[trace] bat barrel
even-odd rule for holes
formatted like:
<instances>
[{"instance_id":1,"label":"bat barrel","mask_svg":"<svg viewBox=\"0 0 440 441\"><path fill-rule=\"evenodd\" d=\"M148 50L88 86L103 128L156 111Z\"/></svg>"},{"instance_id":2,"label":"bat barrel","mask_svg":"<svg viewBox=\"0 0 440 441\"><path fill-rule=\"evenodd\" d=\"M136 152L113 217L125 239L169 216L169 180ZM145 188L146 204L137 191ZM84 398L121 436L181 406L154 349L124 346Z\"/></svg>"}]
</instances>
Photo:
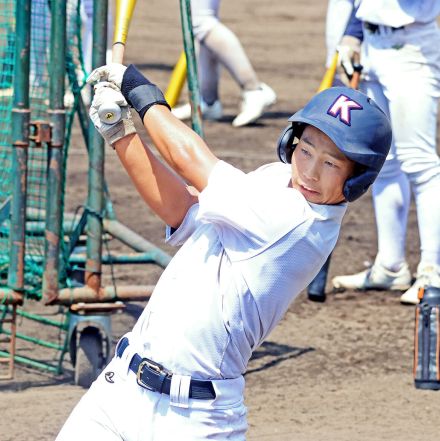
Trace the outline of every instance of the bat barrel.
<instances>
[{"instance_id":1,"label":"bat barrel","mask_svg":"<svg viewBox=\"0 0 440 441\"><path fill-rule=\"evenodd\" d=\"M116 0L116 10L115 25L113 43L114 45L118 43L125 45L131 20L133 15L134 8L136 4L136 0Z\"/></svg>"},{"instance_id":2,"label":"bat barrel","mask_svg":"<svg viewBox=\"0 0 440 441\"><path fill-rule=\"evenodd\" d=\"M136 4L136 0L116 0L116 13L114 34L112 52L112 62L122 64L125 50L125 45L131 20L133 15L134 8ZM98 112L101 121L107 124L115 124L121 119L121 109L113 103L103 103Z\"/></svg>"}]
</instances>

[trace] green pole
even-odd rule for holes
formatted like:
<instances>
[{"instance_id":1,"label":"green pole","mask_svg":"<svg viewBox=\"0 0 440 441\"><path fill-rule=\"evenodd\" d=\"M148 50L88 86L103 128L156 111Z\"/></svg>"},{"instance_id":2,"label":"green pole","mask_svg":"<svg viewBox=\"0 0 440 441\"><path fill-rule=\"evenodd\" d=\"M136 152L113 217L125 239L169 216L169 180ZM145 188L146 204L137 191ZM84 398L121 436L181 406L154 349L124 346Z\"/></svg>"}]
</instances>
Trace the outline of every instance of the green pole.
<instances>
[{"instance_id":1,"label":"green pole","mask_svg":"<svg viewBox=\"0 0 440 441\"><path fill-rule=\"evenodd\" d=\"M86 148L88 152L90 151L88 143L89 143L88 133L90 124L89 123L88 113L85 105L82 99L81 95L79 95L79 99L77 111L77 114L81 129L83 135L85 140ZM104 183L105 207L106 218L116 220L116 216L110 196L108 186L104 179Z\"/></svg>"},{"instance_id":2,"label":"green pole","mask_svg":"<svg viewBox=\"0 0 440 441\"><path fill-rule=\"evenodd\" d=\"M44 347L57 350L60 351L64 348L64 345L62 345L48 341L24 334L16 332L16 338L25 341ZM5 330L3 330L3 333L9 336L12 334L11 331Z\"/></svg>"},{"instance_id":3,"label":"green pole","mask_svg":"<svg viewBox=\"0 0 440 441\"><path fill-rule=\"evenodd\" d=\"M85 142L86 150L89 151L88 139L89 123L88 111L84 102L82 96L80 92L80 87L76 75L74 68L70 68L67 73L68 73L69 80L73 90L78 91L76 110L77 115L83 137ZM110 198L110 194L106 183L104 180L105 208L106 217L115 221L116 215L113 208L112 202ZM73 65L73 61L71 55L67 53L69 65Z\"/></svg>"},{"instance_id":4,"label":"green pole","mask_svg":"<svg viewBox=\"0 0 440 441\"><path fill-rule=\"evenodd\" d=\"M12 204L10 216L11 221L10 242L10 264L8 270L8 284L11 289L17 292L23 292L24 288L25 229L26 215L27 175L27 163L28 157L30 113L29 104L30 36L30 30L31 16L30 12L31 0L16 0L16 32L14 88L14 93L12 115Z\"/></svg>"},{"instance_id":5,"label":"green pole","mask_svg":"<svg viewBox=\"0 0 440 441\"><path fill-rule=\"evenodd\" d=\"M46 325L48 325L62 329L67 330L67 325L64 320L63 322L55 320L36 314L25 311L17 308L16 314L19 316L24 317L33 321ZM12 311L8 305L0 305L0 309L3 313Z\"/></svg>"},{"instance_id":6,"label":"green pole","mask_svg":"<svg viewBox=\"0 0 440 441\"><path fill-rule=\"evenodd\" d=\"M198 81L197 64L195 53L194 40L193 36L192 23L190 0L180 0L181 21L182 25L183 40L187 63L187 74L189 93L192 111L192 129L203 138L204 137L200 106L200 94Z\"/></svg>"},{"instance_id":7,"label":"green pole","mask_svg":"<svg viewBox=\"0 0 440 441\"><path fill-rule=\"evenodd\" d=\"M14 359L16 362L31 366L37 368L55 373L56 374L60 374L60 367L58 366L54 366L48 363L41 362L28 357L16 355ZM0 350L0 356L4 357L12 355L5 351Z\"/></svg>"},{"instance_id":8,"label":"green pole","mask_svg":"<svg viewBox=\"0 0 440 441\"><path fill-rule=\"evenodd\" d=\"M104 142L102 138L90 123L89 128L89 162L88 185L88 207L89 213L87 227L87 258L85 280L87 285L97 293L101 285L101 266L102 238L103 228L102 219L104 204ZM93 46L92 67L95 68L105 64L106 60L108 0L95 0L94 4L93 19Z\"/></svg>"},{"instance_id":9,"label":"green pole","mask_svg":"<svg viewBox=\"0 0 440 441\"><path fill-rule=\"evenodd\" d=\"M45 264L43 282L43 297L46 303L52 302L58 295L59 268L60 262L60 245L62 230L62 197L63 171L63 150L65 139L66 116L64 106L64 100L66 69L66 1L51 1L51 54L49 70L50 74L50 107L49 112L51 123L51 141L48 147L48 169L46 195Z\"/></svg>"}]
</instances>

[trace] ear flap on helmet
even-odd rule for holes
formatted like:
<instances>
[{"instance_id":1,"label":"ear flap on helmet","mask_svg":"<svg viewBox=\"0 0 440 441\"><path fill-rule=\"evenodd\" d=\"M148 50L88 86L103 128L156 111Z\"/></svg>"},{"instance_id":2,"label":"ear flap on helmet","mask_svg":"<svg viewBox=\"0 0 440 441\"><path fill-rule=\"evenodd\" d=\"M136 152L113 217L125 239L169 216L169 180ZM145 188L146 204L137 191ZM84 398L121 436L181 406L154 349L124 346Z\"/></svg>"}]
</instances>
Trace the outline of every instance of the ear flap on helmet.
<instances>
[{"instance_id":1,"label":"ear flap on helmet","mask_svg":"<svg viewBox=\"0 0 440 441\"><path fill-rule=\"evenodd\" d=\"M344 185L343 192L345 199L349 202L353 201L357 199L365 193L368 189L377 176L379 172L371 170L367 170L356 176L347 179Z\"/></svg>"},{"instance_id":2,"label":"ear flap on helmet","mask_svg":"<svg viewBox=\"0 0 440 441\"><path fill-rule=\"evenodd\" d=\"M281 161L285 163L291 163L291 160L294 148L293 146L294 136L293 126L290 125L284 129L278 140L277 149L278 156Z\"/></svg>"}]
</instances>

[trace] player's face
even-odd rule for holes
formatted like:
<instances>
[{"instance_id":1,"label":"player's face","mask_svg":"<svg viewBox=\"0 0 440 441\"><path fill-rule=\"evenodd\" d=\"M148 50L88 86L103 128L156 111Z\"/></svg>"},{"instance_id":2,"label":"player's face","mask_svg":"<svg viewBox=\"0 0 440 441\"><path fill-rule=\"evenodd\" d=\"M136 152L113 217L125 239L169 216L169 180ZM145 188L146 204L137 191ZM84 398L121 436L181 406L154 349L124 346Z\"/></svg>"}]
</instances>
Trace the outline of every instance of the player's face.
<instances>
[{"instance_id":1,"label":"player's face","mask_svg":"<svg viewBox=\"0 0 440 441\"><path fill-rule=\"evenodd\" d=\"M349 159L342 153L328 136L318 129L312 126L307 126L304 131L299 142L294 151L292 158L292 187L300 191L306 199L310 202L318 204L338 204L344 200L343 191L344 182L354 173L354 162Z\"/></svg>"}]
</instances>

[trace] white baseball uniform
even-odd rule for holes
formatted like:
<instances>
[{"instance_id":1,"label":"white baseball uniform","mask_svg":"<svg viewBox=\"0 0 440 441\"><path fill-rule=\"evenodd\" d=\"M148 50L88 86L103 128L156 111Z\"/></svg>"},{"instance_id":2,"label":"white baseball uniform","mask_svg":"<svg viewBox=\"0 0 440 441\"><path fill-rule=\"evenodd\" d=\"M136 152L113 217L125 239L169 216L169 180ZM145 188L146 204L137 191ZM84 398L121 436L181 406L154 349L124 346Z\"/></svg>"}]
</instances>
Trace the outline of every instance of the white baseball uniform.
<instances>
[{"instance_id":1,"label":"white baseball uniform","mask_svg":"<svg viewBox=\"0 0 440 441\"><path fill-rule=\"evenodd\" d=\"M168 243L181 247L163 273L148 304L132 331L127 334L130 344L120 357L115 357L79 403L58 436L58 441L75 439L88 440L198 440L212 439L244 440L246 430L246 408L243 402L244 372L252 353L268 335L283 316L292 301L314 277L335 245L346 205L318 205L307 202L300 192L289 187L292 166L280 163L270 164L247 174L220 160L213 169L207 186L199 196L199 203L191 207L180 227L168 237ZM137 385L136 375L127 367L134 353L160 363L173 373L170 395L149 391ZM188 386L191 379L212 380L216 396L212 401L188 398Z\"/></svg>"},{"instance_id":2,"label":"white baseball uniform","mask_svg":"<svg viewBox=\"0 0 440 441\"><path fill-rule=\"evenodd\" d=\"M256 89L261 85L258 77L237 36L219 20L219 12L220 0L191 0L192 17L194 37L200 44L198 62L201 96L206 103L211 104L218 100L219 66L224 66L243 91Z\"/></svg>"},{"instance_id":3,"label":"white baseball uniform","mask_svg":"<svg viewBox=\"0 0 440 441\"><path fill-rule=\"evenodd\" d=\"M361 62L364 67L364 80L361 85L362 90L374 99L390 116L394 140L392 148L379 177L373 185L373 195L378 233L378 256L383 265L396 272L405 260L405 241L411 187L416 203L421 245L421 263L440 265L440 163L436 149L436 129L440 88L440 34L436 21L440 11L440 2L436 0L357 0L358 9L355 16L363 22L363 40Z\"/></svg>"},{"instance_id":4,"label":"white baseball uniform","mask_svg":"<svg viewBox=\"0 0 440 441\"><path fill-rule=\"evenodd\" d=\"M92 69L92 51L93 29L93 8L94 0L81 0L80 8L82 27L82 43L84 67L86 72L90 73ZM111 29L113 29L113 2L109 2L108 9L108 22L107 20L108 33L107 44L108 48L106 52L106 56L107 62L111 62L112 50L111 52L112 40L112 34Z\"/></svg>"},{"instance_id":5,"label":"white baseball uniform","mask_svg":"<svg viewBox=\"0 0 440 441\"><path fill-rule=\"evenodd\" d=\"M334 55L336 51L336 48L344 34L347 24L353 9L353 4L354 0L329 0L327 8L325 32L327 53L326 63L326 67L330 66Z\"/></svg>"}]
</instances>

